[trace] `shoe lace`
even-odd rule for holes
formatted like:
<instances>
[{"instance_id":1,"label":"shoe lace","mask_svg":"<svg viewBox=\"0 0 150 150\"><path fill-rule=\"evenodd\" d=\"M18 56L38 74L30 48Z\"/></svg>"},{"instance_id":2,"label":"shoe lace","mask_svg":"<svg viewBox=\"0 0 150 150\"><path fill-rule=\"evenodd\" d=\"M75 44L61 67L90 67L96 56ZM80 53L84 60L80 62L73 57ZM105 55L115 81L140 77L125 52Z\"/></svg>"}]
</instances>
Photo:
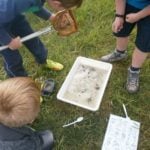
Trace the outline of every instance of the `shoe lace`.
<instances>
[{"instance_id":1,"label":"shoe lace","mask_svg":"<svg viewBox=\"0 0 150 150\"><path fill-rule=\"evenodd\" d=\"M137 73L134 73L130 74L129 80L129 84L132 86L133 86L137 85L138 81L138 74Z\"/></svg>"},{"instance_id":2,"label":"shoe lace","mask_svg":"<svg viewBox=\"0 0 150 150\"><path fill-rule=\"evenodd\" d=\"M113 52L110 56L110 58L118 57L119 54L117 52Z\"/></svg>"}]
</instances>

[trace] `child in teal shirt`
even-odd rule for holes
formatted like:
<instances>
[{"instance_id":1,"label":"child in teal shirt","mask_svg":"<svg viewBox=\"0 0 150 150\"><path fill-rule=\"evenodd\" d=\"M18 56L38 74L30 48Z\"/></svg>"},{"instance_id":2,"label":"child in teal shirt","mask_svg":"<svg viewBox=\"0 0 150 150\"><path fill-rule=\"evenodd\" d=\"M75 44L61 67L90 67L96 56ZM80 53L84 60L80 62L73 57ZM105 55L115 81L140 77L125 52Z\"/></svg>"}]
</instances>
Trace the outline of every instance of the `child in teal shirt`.
<instances>
[{"instance_id":1,"label":"child in teal shirt","mask_svg":"<svg viewBox=\"0 0 150 150\"><path fill-rule=\"evenodd\" d=\"M116 47L114 52L105 56L101 57L101 60L107 62L112 62L119 61L126 58L127 56L126 50L128 44L129 36L136 24L137 26L137 33L135 43L136 46L133 53L132 58L131 66L128 69L128 73L127 77L126 88L129 93L134 93L138 91L139 87L139 76L140 70L150 51L150 1L148 0L115 0L116 8L115 20L114 21L112 25L112 29L116 38Z\"/></svg>"}]
</instances>

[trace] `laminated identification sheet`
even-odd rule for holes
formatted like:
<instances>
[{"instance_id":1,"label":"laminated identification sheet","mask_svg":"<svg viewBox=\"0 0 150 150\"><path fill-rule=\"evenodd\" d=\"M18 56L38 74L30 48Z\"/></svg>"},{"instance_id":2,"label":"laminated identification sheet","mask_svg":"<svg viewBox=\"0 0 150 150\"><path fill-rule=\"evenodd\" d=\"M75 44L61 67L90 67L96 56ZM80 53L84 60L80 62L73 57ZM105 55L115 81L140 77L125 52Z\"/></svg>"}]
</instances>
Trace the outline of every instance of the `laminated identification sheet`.
<instances>
[{"instance_id":1,"label":"laminated identification sheet","mask_svg":"<svg viewBox=\"0 0 150 150\"><path fill-rule=\"evenodd\" d=\"M106 132L105 134L104 141L102 146L102 150L137 150L138 145L139 133L140 127L140 123L136 121L131 120L128 118L124 118L119 116L113 115L111 113L109 120Z\"/></svg>"}]
</instances>

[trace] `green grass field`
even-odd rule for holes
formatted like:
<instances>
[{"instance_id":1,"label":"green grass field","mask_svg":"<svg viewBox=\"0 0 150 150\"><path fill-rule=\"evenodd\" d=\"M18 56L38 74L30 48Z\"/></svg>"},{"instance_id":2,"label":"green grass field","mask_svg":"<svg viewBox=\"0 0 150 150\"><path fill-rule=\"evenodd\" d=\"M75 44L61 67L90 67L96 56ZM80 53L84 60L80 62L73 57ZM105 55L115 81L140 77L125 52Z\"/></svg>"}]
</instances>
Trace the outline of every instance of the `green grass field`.
<instances>
[{"instance_id":1,"label":"green grass field","mask_svg":"<svg viewBox=\"0 0 150 150\"><path fill-rule=\"evenodd\" d=\"M39 116L32 126L37 130L50 129L53 131L55 138L55 150L100 150L104 137L110 113L118 115L124 116L122 106L123 102L126 105L129 116L134 120L141 122L140 136L138 150L150 150L150 59L147 59L141 70L140 83L140 91L136 94L128 94L124 87L126 81L127 69L131 62L131 58L134 47L134 38L136 33L136 29L132 33L128 48L129 58L125 61L113 64L113 68L109 82L105 91L101 105L98 111L93 112L59 101L56 98L57 93L71 68L75 60L79 56L83 56L98 60L102 56L112 51L115 46L115 39L112 34L111 27L114 15L114 1L106 0L85 0L81 8L77 9L75 13L79 27L79 32L67 37L60 37L54 32L41 37L41 39L49 50L48 58L55 60L64 64L64 70L57 72L52 71L47 69L41 68L35 63L34 59L24 46L21 50L24 62L24 65L30 76L34 78L53 78L56 82L56 88L54 94L48 98L44 98L44 102L41 106L41 111ZM44 22L36 17L31 16L29 15L30 22L35 30L38 30L44 27L48 26L48 22ZM80 123L66 128L62 128L63 125L74 120L80 116L82 116L86 119ZM3 81L6 77L3 67L1 67L0 78ZM2 57L0 62L2 66Z\"/></svg>"}]
</instances>

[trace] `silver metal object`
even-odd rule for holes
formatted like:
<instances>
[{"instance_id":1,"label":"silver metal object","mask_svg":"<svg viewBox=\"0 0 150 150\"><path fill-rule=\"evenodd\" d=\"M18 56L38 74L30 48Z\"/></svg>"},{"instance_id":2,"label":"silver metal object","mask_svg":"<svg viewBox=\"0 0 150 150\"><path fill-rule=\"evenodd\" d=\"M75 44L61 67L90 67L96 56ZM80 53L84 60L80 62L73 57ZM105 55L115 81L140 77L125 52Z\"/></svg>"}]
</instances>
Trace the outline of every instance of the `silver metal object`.
<instances>
[{"instance_id":1,"label":"silver metal object","mask_svg":"<svg viewBox=\"0 0 150 150\"><path fill-rule=\"evenodd\" d=\"M78 117L76 121L75 119L75 121L65 125L63 125L63 129L65 127L67 127L76 123L80 122L85 118L81 117Z\"/></svg>"},{"instance_id":2,"label":"silver metal object","mask_svg":"<svg viewBox=\"0 0 150 150\"><path fill-rule=\"evenodd\" d=\"M42 35L46 34L52 31L53 31L51 26L44 28L40 30L28 35L22 38L21 37L21 42L24 42L39 36ZM8 45L4 45L6 46L1 46L0 49L0 51L4 50L8 48Z\"/></svg>"}]
</instances>

